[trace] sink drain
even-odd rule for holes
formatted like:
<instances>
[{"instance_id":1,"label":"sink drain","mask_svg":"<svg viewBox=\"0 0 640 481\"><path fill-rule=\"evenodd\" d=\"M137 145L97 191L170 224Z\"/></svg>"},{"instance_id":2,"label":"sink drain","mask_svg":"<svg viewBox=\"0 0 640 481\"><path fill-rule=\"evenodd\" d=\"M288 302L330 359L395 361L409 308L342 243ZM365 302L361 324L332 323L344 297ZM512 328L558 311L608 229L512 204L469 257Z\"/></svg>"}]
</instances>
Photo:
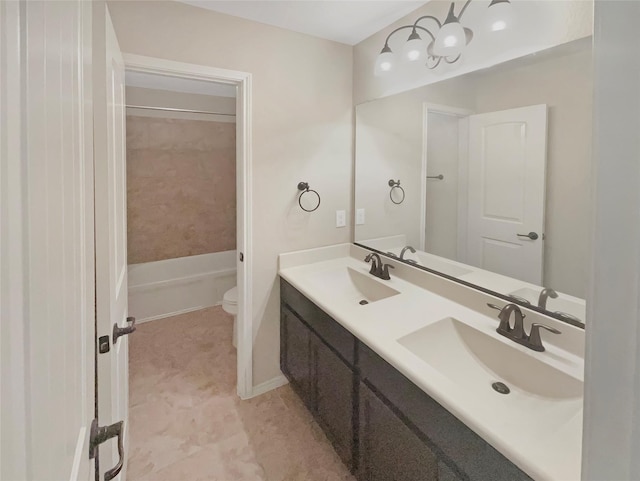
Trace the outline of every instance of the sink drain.
<instances>
[{"instance_id":1,"label":"sink drain","mask_svg":"<svg viewBox=\"0 0 640 481\"><path fill-rule=\"evenodd\" d=\"M492 388L497 392L501 394L509 394L510 390L508 386L501 382L495 382L493 383L492 384Z\"/></svg>"},{"instance_id":2,"label":"sink drain","mask_svg":"<svg viewBox=\"0 0 640 481\"><path fill-rule=\"evenodd\" d=\"M359 303L361 305L366 305L370 302L364 299L362 300L360 300Z\"/></svg>"}]
</instances>

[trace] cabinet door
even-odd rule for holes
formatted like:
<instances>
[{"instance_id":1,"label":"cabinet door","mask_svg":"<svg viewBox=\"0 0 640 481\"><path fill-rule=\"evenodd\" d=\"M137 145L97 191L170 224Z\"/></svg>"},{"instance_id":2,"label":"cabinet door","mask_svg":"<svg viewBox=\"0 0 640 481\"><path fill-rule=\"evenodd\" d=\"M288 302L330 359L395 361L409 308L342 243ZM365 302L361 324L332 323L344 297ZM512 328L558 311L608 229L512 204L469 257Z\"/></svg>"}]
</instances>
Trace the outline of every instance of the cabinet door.
<instances>
[{"instance_id":1,"label":"cabinet door","mask_svg":"<svg viewBox=\"0 0 640 481\"><path fill-rule=\"evenodd\" d=\"M354 373L334 352L316 337L312 340L313 352L313 376L315 383L316 414L319 421L340 457L349 467L353 468L354 427L353 423L355 406L354 401Z\"/></svg>"},{"instance_id":2,"label":"cabinet door","mask_svg":"<svg viewBox=\"0 0 640 481\"><path fill-rule=\"evenodd\" d=\"M360 383L360 425L358 479L362 481L438 481L438 461L436 457L424 442L373 392L364 383Z\"/></svg>"},{"instance_id":3,"label":"cabinet door","mask_svg":"<svg viewBox=\"0 0 640 481\"><path fill-rule=\"evenodd\" d=\"M283 306L281 309L281 370L289 380L292 386L307 406L311 408L313 399L312 390L310 362L311 350L311 332L307 326L294 314L290 310Z\"/></svg>"}]
</instances>

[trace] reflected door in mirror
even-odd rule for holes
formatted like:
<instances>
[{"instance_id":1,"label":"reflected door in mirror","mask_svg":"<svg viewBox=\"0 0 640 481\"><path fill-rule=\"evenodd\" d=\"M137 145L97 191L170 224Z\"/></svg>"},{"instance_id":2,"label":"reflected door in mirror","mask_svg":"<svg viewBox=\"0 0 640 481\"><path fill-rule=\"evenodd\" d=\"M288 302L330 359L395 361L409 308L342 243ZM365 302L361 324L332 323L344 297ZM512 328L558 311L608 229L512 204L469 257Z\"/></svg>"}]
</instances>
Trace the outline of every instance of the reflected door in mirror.
<instances>
[{"instance_id":1,"label":"reflected door in mirror","mask_svg":"<svg viewBox=\"0 0 640 481\"><path fill-rule=\"evenodd\" d=\"M467 263L481 268L538 285L542 285L544 244L542 235L544 226L546 152L547 134L547 105L534 106L470 116L469 121L468 219L467 226Z\"/></svg>"}]
</instances>

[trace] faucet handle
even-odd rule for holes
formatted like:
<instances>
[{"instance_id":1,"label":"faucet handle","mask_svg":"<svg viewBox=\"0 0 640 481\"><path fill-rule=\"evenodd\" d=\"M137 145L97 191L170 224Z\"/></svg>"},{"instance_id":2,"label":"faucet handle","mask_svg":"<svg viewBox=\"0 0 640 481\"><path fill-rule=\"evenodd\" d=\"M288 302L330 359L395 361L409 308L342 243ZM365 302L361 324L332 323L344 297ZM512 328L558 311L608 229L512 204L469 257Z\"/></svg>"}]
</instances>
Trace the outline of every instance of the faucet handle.
<instances>
[{"instance_id":1,"label":"faucet handle","mask_svg":"<svg viewBox=\"0 0 640 481\"><path fill-rule=\"evenodd\" d=\"M502 311L502 308L496 305L491 303L487 303L487 306L493 309L500 311Z\"/></svg>"},{"instance_id":2,"label":"faucet handle","mask_svg":"<svg viewBox=\"0 0 640 481\"><path fill-rule=\"evenodd\" d=\"M545 351L540 335L540 329L544 329L554 334L561 334L561 332L557 329L544 324L534 323L533 322L530 333L528 337L528 346L532 349L539 352Z\"/></svg>"},{"instance_id":3,"label":"faucet handle","mask_svg":"<svg viewBox=\"0 0 640 481\"><path fill-rule=\"evenodd\" d=\"M390 280L389 268L393 269L396 268L392 265L388 264L382 264L381 268L382 268L381 278L384 280Z\"/></svg>"}]
</instances>

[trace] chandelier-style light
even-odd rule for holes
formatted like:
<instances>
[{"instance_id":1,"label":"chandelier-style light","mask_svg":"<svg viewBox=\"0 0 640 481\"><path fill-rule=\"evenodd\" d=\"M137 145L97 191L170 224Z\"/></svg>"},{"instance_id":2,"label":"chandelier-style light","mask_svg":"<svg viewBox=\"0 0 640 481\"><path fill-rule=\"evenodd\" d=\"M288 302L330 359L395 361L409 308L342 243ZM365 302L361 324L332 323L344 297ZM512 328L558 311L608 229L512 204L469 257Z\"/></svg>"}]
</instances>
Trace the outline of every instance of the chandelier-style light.
<instances>
[{"instance_id":1,"label":"chandelier-style light","mask_svg":"<svg viewBox=\"0 0 640 481\"><path fill-rule=\"evenodd\" d=\"M411 29L411 33L402 49L402 60L410 62L414 62L426 57L425 66L432 70L438 67L443 60L450 65L459 60L465 47L470 43L474 35L472 30L463 26L460 21L471 0L467 0L456 16L455 11L455 3L451 3L446 19L442 22L436 17L429 15L421 16L411 25L404 25L392 31L387 37L384 45L375 63L375 76L383 75L392 70L395 62L395 56L388 44L391 37L399 31ZM488 9L487 20L488 30L495 32L509 28L513 20L512 6L509 0L491 0ZM437 30L433 31L418 23L429 19L437 25ZM426 47L420 33L426 34L429 39Z\"/></svg>"}]
</instances>

